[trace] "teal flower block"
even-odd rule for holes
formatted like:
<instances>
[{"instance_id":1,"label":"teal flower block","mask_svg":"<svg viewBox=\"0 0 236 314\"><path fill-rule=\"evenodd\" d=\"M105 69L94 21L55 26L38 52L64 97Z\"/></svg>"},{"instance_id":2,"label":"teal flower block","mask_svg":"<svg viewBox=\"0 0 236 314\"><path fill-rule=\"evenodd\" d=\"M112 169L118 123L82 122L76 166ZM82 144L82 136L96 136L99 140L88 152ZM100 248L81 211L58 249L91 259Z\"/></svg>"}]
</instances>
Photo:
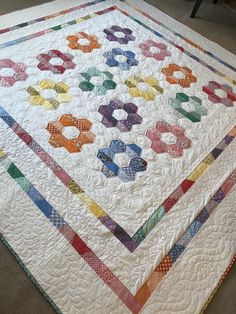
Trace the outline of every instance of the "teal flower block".
<instances>
[{"instance_id":1,"label":"teal flower block","mask_svg":"<svg viewBox=\"0 0 236 314\"><path fill-rule=\"evenodd\" d=\"M79 85L79 88L84 91L92 91L97 94L100 95L104 95L109 90L113 90L116 88L117 84L112 80L113 78L113 74L107 71L101 71L97 68L91 67L85 72L80 73L80 76L86 80L82 81ZM97 78L101 78L98 83L94 83L92 79L93 77Z\"/></svg>"},{"instance_id":2,"label":"teal flower block","mask_svg":"<svg viewBox=\"0 0 236 314\"><path fill-rule=\"evenodd\" d=\"M200 122L201 121L201 117L208 114L208 113L207 109L202 106L202 100L199 98L195 96L189 96L184 93L176 93L176 98L172 98L168 100L170 105L176 112L185 117L194 123L196 122ZM187 107L183 108L184 104L187 104L188 102L191 107L193 107L193 109L190 108L188 111Z\"/></svg>"}]
</instances>

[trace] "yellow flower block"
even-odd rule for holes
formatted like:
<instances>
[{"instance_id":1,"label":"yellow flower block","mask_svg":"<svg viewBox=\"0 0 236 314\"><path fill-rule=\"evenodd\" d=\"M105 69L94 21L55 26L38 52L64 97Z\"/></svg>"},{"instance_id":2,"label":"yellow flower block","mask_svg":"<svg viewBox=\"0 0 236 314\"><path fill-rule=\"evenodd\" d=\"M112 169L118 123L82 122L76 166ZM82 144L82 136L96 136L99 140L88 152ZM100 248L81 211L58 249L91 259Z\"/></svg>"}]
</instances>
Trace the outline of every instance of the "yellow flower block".
<instances>
[{"instance_id":1,"label":"yellow flower block","mask_svg":"<svg viewBox=\"0 0 236 314\"><path fill-rule=\"evenodd\" d=\"M65 103L69 102L73 99L72 98L67 92L69 90L69 86L63 82L61 82L57 83L51 80L45 79L44 79L38 85L34 87L30 86L27 90L30 95L29 100L29 102L33 105L40 105L49 110L54 109L56 109L60 104L61 103ZM49 89L54 90L57 94L55 98L46 98L41 95L41 92L46 89Z\"/></svg>"},{"instance_id":2,"label":"yellow flower block","mask_svg":"<svg viewBox=\"0 0 236 314\"><path fill-rule=\"evenodd\" d=\"M131 78L130 78L125 81L125 83L129 89L129 93L134 97L141 97L148 101L153 100L155 99L158 94L162 94L163 93L163 89L159 86L159 82L155 77L151 76L146 77L140 76L135 76ZM148 90L141 90L138 86L139 83L146 83L148 86Z\"/></svg>"}]
</instances>

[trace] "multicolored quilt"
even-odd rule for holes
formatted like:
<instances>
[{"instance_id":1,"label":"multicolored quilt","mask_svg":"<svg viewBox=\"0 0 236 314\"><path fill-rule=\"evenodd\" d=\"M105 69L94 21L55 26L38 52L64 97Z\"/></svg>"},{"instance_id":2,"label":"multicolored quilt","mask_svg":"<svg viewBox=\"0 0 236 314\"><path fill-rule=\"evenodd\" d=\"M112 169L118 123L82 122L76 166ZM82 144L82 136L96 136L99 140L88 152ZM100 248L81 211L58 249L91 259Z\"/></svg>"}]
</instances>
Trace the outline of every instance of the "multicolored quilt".
<instances>
[{"instance_id":1,"label":"multicolored quilt","mask_svg":"<svg viewBox=\"0 0 236 314\"><path fill-rule=\"evenodd\" d=\"M1 237L57 312L68 313L199 313L221 280L224 272L235 258L236 246L236 139L236 57L142 1L129 0L121 1L115 0L77 1L55 1L44 6L0 17L0 176L0 227ZM17 18L20 22L14 26L10 23Z\"/></svg>"}]
</instances>

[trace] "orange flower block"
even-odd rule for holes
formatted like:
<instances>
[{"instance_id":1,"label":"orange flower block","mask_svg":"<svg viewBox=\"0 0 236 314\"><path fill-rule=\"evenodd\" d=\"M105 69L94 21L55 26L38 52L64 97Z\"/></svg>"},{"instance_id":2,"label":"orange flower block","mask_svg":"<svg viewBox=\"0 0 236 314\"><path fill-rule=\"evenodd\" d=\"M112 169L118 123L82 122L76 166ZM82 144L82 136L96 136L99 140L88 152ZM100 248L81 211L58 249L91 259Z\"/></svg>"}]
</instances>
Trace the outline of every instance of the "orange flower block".
<instances>
[{"instance_id":1,"label":"orange flower block","mask_svg":"<svg viewBox=\"0 0 236 314\"><path fill-rule=\"evenodd\" d=\"M88 53L95 49L99 49L101 46L101 45L98 41L96 36L92 35L89 35L83 32L80 32L75 35L68 36L67 39L69 42L68 46L72 49L75 49L80 50L85 53ZM84 39L89 42L86 44L81 44L78 42L82 39Z\"/></svg>"},{"instance_id":2,"label":"orange flower block","mask_svg":"<svg viewBox=\"0 0 236 314\"><path fill-rule=\"evenodd\" d=\"M49 138L49 143L56 148L60 147L64 147L66 149L71 153L80 152L85 144L94 143L95 136L90 130L93 124L89 120L85 119L78 119L70 114L65 114L57 121L50 122L46 128L51 135L50 140ZM72 136L67 133L65 134L66 130L69 127L73 129Z\"/></svg>"},{"instance_id":3,"label":"orange flower block","mask_svg":"<svg viewBox=\"0 0 236 314\"><path fill-rule=\"evenodd\" d=\"M185 88L186 87L190 87L191 83L193 83L197 82L197 78L192 74L192 70L190 68L186 67L182 67L176 64L171 64L166 68L164 68L160 71L166 76L166 80L171 84L178 84Z\"/></svg>"}]
</instances>

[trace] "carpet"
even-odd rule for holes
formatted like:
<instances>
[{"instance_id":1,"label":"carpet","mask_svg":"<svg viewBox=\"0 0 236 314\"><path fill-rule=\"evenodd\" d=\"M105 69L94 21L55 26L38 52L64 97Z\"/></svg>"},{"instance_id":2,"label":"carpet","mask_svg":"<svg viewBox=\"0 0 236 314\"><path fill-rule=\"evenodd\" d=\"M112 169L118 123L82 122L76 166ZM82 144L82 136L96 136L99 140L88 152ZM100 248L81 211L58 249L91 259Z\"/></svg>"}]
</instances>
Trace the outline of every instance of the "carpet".
<instances>
[{"instance_id":1,"label":"carpet","mask_svg":"<svg viewBox=\"0 0 236 314\"><path fill-rule=\"evenodd\" d=\"M0 68L0 116L1 140L0 144L1 238L57 313L140 313L200 313L234 262L236 233L235 225L236 141L236 105L235 56L142 1L115 1L97 0L92 2L74 1L58 1L1 17ZM16 26L10 21L19 20Z\"/></svg>"}]
</instances>

